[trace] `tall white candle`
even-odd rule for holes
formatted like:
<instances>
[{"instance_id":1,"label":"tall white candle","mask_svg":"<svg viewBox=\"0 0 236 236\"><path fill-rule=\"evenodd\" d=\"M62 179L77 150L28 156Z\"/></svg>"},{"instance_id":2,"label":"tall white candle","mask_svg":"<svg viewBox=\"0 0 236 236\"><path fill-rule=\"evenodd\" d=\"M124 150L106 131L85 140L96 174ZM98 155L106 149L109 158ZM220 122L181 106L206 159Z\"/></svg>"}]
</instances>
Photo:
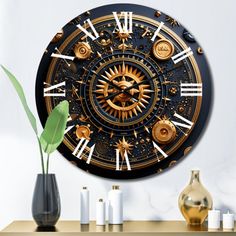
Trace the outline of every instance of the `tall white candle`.
<instances>
[{"instance_id":1,"label":"tall white candle","mask_svg":"<svg viewBox=\"0 0 236 236\"><path fill-rule=\"evenodd\" d=\"M109 191L108 196L108 212L109 224L123 224L123 196L122 192L119 188L119 186L112 186L112 190Z\"/></svg>"},{"instance_id":2,"label":"tall white candle","mask_svg":"<svg viewBox=\"0 0 236 236\"><path fill-rule=\"evenodd\" d=\"M213 229L217 230L220 229L220 210L218 210L212 209L214 210L209 210L208 213L208 229Z\"/></svg>"},{"instance_id":3,"label":"tall white candle","mask_svg":"<svg viewBox=\"0 0 236 236\"><path fill-rule=\"evenodd\" d=\"M233 214L228 211L228 212L227 214L223 214L223 229L226 230L233 230L234 228L234 214Z\"/></svg>"},{"instance_id":4,"label":"tall white candle","mask_svg":"<svg viewBox=\"0 0 236 236\"><path fill-rule=\"evenodd\" d=\"M99 200L96 204L96 225L105 225L105 201L104 203L103 199L99 199Z\"/></svg>"},{"instance_id":5,"label":"tall white candle","mask_svg":"<svg viewBox=\"0 0 236 236\"><path fill-rule=\"evenodd\" d=\"M80 223L83 224L89 224L89 189L88 191L87 187L83 187L80 193Z\"/></svg>"}]
</instances>

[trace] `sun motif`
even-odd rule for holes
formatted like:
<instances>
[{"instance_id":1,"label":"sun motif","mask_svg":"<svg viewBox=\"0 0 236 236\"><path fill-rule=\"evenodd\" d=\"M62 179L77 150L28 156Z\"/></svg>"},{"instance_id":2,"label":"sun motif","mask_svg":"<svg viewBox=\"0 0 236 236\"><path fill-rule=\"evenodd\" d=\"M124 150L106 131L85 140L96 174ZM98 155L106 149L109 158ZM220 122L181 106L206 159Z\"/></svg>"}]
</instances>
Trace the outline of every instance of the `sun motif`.
<instances>
[{"instance_id":1,"label":"sun motif","mask_svg":"<svg viewBox=\"0 0 236 236\"><path fill-rule=\"evenodd\" d=\"M124 159L124 155L125 151L129 154L131 154L131 150L133 149L133 145L129 143L125 140L125 137L123 137L121 141L120 139L115 145L116 149L118 149L121 155L122 159Z\"/></svg>"},{"instance_id":2,"label":"sun motif","mask_svg":"<svg viewBox=\"0 0 236 236\"><path fill-rule=\"evenodd\" d=\"M150 93L155 92L150 89L150 84L145 84L145 83L135 86L134 85L139 83L144 80L145 76L142 72L130 65L126 65L124 63L110 67L107 72L106 70L102 76L105 79L99 79L96 88L97 99L102 109L110 115L121 120L123 122L129 118L131 118L134 116L138 116L138 114L143 112L149 102L150 97ZM123 93L118 93L122 89L122 91L126 89L130 87L132 88L128 90L129 94ZM107 82L107 80L111 81L115 85L113 86ZM104 99L108 96L112 96L110 100L108 99ZM115 86L118 86L120 89L119 91ZM113 94L118 94L115 96L111 95Z\"/></svg>"}]
</instances>

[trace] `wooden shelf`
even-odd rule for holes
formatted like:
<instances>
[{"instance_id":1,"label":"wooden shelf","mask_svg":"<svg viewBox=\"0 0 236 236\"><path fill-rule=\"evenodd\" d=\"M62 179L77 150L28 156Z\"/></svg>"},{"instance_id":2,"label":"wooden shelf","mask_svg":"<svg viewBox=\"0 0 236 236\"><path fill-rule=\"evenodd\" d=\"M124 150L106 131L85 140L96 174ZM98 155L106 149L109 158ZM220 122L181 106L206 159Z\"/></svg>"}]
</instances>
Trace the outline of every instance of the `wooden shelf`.
<instances>
[{"instance_id":1,"label":"wooden shelf","mask_svg":"<svg viewBox=\"0 0 236 236\"><path fill-rule=\"evenodd\" d=\"M168 236L188 234L189 235L212 235L216 234L219 235L236 234L236 232L232 231L228 232L224 232L221 230L212 232L208 232L206 225L199 227L191 227L187 226L185 222L181 221L128 221L121 225L116 225L96 226L96 224L93 220L89 225L80 225L80 221L59 221L56 226L54 230L47 230L43 231L37 228L36 224L32 221L14 221L8 226L0 232L0 236L20 236L41 235L45 236L54 235L54 236L58 235L63 236L68 235L72 236L75 235L80 236L84 235L88 236L93 235L115 235L119 234L126 235L136 235L140 236L153 235L161 235Z\"/></svg>"}]
</instances>

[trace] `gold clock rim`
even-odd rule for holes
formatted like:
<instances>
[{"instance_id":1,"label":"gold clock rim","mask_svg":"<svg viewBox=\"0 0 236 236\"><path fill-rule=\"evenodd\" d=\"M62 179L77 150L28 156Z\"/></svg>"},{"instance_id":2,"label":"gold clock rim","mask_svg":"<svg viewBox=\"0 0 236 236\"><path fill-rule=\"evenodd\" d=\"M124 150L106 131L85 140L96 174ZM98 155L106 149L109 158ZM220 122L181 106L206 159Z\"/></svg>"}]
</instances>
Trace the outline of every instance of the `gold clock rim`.
<instances>
[{"instance_id":1,"label":"gold clock rim","mask_svg":"<svg viewBox=\"0 0 236 236\"><path fill-rule=\"evenodd\" d=\"M169 28L163 24L162 30L175 40L179 45L183 49L187 49L188 47L184 41L174 32ZM197 63L193 55L188 57L188 58L193 69L197 82L200 83L202 82L200 71ZM202 97L197 97L196 106L192 121L194 124L188 132L189 135L192 131L198 118L201 109ZM145 16L133 14L133 19L143 21L157 27L159 26L160 22L157 21ZM69 42L76 36L82 32L78 29L68 36L59 48L60 51L63 51ZM131 169L141 169L157 163L158 159L153 159L141 164L133 164ZM115 171L115 167L114 164L103 164L103 162L92 159L90 163L103 168L111 170L111 169ZM170 149L165 152L168 156L176 151L184 142L189 136L185 136ZM46 82L49 83L53 72L53 68L54 68L58 58L52 58L48 71L46 78ZM91 21L94 25L98 23L102 23L104 21L113 19L113 15L107 15L95 19ZM51 100L48 96L45 99L46 107L48 114L52 111ZM72 151L74 150L74 146L65 136L63 143ZM88 151L91 149L86 146L86 150ZM88 28L89 26L84 25L83 28ZM84 155L82 155L82 156L84 160Z\"/></svg>"}]
</instances>

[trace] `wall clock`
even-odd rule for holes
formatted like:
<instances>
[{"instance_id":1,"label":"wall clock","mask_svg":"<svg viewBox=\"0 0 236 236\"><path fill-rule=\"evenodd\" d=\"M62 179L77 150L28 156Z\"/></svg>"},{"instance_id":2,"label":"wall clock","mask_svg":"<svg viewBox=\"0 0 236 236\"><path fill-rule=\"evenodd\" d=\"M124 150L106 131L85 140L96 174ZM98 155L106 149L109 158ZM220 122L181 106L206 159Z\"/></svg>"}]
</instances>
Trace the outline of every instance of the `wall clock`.
<instances>
[{"instance_id":1,"label":"wall clock","mask_svg":"<svg viewBox=\"0 0 236 236\"><path fill-rule=\"evenodd\" d=\"M210 109L212 89L210 72L203 51L191 33L172 17L152 8L130 4L114 4L96 8L86 12L73 19L60 30L51 41L44 53L38 71L36 85L36 99L38 112L43 126L47 117L53 107L63 100L68 100L70 104L70 114L64 140L59 150L65 158L78 167L91 173L105 177L123 179L143 177L152 174L161 172L165 169L174 165L189 152L205 126Z\"/></svg>"}]
</instances>

